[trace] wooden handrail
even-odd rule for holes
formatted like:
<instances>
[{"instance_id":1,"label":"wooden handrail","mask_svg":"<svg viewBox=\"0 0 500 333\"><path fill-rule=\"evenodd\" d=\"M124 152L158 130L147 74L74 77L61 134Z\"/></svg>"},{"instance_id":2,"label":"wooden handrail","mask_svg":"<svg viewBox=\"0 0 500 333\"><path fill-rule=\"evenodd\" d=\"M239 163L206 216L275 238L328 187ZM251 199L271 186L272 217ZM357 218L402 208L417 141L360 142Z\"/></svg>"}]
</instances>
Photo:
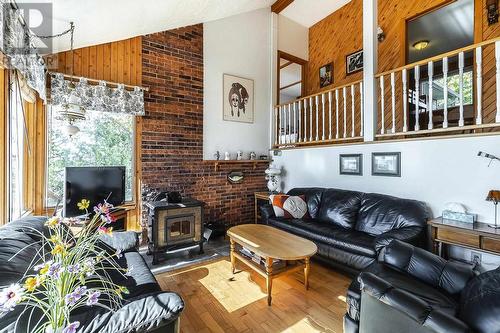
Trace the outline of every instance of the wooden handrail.
<instances>
[{"instance_id":1,"label":"wooden handrail","mask_svg":"<svg viewBox=\"0 0 500 333\"><path fill-rule=\"evenodd\" d=\"M455 50L451 51L419 61L387 71L380 73L376 74L375 77L378 78L382 76L386 76L392 73L403 71L405 69L411 69L417 66L425 65L432 61L433 62L439 61L446 57L449 57L457 55L462 52L472 51L477 48L492 44L500 40L500 36L496 38L491 39L478 43L474 44Z\"/></svg>"},{"instance_id":2,"label":"wooden handrail","mask_svg":"<svg viewBox=\"0 0 500 333\"><path fill-rule=\"evenodd\" d=\"M349 87L353 85L360 85L358 84L364 81L362 80L358 80L350 83L345 84L337 86L334 87L324 91L310 95L303 97L299 98L289 102L276 105L275 104L275 108L283 106L288 105L318 96L319 96L323 94L327 94L334 91L345 88L345 87Z\"/></svg>"}]
</instances>

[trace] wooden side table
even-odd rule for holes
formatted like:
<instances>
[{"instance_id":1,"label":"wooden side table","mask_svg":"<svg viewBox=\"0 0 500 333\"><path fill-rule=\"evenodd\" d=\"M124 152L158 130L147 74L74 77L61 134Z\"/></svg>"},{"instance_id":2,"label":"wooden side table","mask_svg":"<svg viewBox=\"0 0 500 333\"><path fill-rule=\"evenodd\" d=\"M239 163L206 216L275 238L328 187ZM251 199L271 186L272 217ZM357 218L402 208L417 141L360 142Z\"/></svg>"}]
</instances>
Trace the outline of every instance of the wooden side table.
<instances>
[{"instance_id":1,"label":"wooden side table","mask_svg":"<svg viewBox=\"0 0 500 333\"><path fill-rule=\"evenodd\" d=\"M261 221L260 210L259 212L260 207L264 205L269 203L269 196L272 195L268 192L255 192L254 195L254 205L255 215L254 213L255 223L257 224Z\"/></svg>"},{"instance_id":2,"label":"wooden side table","mask_svg":"<svg viewBox=\"0 0 500 333\"><path fill-rule=\"evenodd\" d=\"M485 223L478 222L474 223L468 223L445 219L439 217L428 222L434 253L447 258L446 246L452 245L481 251L497 255L500 255L500 230L491 228Z\"/></svg>"}]
</instances>

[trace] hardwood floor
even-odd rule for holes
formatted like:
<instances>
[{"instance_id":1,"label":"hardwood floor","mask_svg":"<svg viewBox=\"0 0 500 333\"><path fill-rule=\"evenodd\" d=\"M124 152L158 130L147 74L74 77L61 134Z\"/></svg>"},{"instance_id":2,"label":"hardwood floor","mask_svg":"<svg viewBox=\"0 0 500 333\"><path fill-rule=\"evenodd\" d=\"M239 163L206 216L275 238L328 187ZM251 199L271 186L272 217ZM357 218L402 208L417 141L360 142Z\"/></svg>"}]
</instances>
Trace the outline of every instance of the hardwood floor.
<instances>
[{"instance_id":1,"label":"hardwood floor","mask_svg":"<svg viewBox=\"0 0 500 333\"><path fill-rule=\"evenodd\" d=\"M185 301L185 308L181 318L181 333L195 332L199 333L214 332L325 332L343 333L342 318L346 310L345 297L351 278L313 262L309 279L310 287L306 292L303 283L303 273L299 272L274 280L272 293L273 301L272 306L268 307L266 299L265 279L242 264L237 262L238 270L234 276L231 273L231 264L229 258L222 258L215 261L176 271L161 274L156 276L163 290L171 290L179 293Z\"/></svg>"}]
</instances>

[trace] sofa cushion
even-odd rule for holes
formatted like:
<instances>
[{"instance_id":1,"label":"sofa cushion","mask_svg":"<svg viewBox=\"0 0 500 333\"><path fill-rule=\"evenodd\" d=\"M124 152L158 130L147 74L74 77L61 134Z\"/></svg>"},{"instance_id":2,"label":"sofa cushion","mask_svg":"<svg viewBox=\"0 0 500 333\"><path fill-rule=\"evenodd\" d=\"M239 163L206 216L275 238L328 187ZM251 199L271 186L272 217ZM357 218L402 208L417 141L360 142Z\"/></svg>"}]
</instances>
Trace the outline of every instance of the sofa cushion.
<instances>
[{"instance_id":1,"label":"sofa cushion","mask_svg":"<svg viewBox=\"0 0 500 333\"><path fill-rule=\"evenodd\" d=\"M320 221L332 223L346 229L350 229L354 228L357 219L357 215L361 205L361 200L362 194L358 192L352 191L333 189L328 189L323 192L320 208L317 217Z\"/></svg>"},{"instance_id":2,"label":"sofa cushion","mask_svg":"<svg viewBox=\"0 0 500 333\"><path fill-rule=\"evenodd\" d=\"M322 188L296 188L291 190L286 194L293 196L305 195L309 214L311 218L316 218L319 210L322 199L322 195L325 189Z\"/></svg>"},{"instance_id":3,"label":"sofa cushion","mask_svg":"<svg viewBox=\"0 0 500 333\"><path fill-rule=\"evenodd\" d=\"M317 242L325 243L333 247L345 250L351 253L356 253L364 256L375 257L376 253L374 247L374 243L375 237L352 230L344 229L330 223L325 223L316 219L305 220L295 219L273 218L269 220L269 224L278 228Z\"/></svg>"},{"instance_id":4,"label":"sofa cushion","mask_svg":"<svg viewBox=\"0 0 500 333\"><path fill-rule=\"evenodd\" d=\"M310 217L307 213L307 205L306 200L304 195L297 196L281 195L271 195L269 198L273 207L274 213L276 217L296 218L300 219Z\"/></svg>"},{"instance_id":5,"label":"sofa cushion","mask_svg":"<svg viewBox=\"0 0 500 333\"><path fill-rule=\"evenodd\" d=\"M382 263L375 262L364 270L364 272L370 272L381 278L397 288L408 292L420 298L430 305L435 310L439 310L454 316L458 313L458 301L453 297L445 292L435 288L423 282L422 282L407 274L399 272ZM359 321L361 293L361 288L357 278L352 281L347 294L347 313L354 320Z\"/></svg>"},{"instance_id":6,"label":"sofa cushion","mask_svg":"<svg viewBox=\"0 0 500 333\"><path fill-rule=\"evenodd\" d=\"M428 211L424 203L418 201L398 198L380 194L369 193L362 195L360 210L358 214L355 229L358 231L365 232L374 235L379 235L390 230L411 226L424 226L428 217Z\"/></svg>"}]
</instances>

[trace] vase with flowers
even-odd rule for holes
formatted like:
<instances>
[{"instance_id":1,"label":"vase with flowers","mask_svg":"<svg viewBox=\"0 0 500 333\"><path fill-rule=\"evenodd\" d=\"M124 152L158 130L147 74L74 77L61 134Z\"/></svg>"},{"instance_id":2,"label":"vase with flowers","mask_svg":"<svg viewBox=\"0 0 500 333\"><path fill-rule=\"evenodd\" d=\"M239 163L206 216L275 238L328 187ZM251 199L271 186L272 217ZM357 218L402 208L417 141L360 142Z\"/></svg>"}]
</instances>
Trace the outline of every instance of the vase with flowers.
<instances>
[{"instance_id":1,"label":"vase with flowers","mask_svg":"<svg viewBox=\"0 0 500 333\"><path fill-rule=\"evenodd\" d=\"M111 248L101 241L101 234L112 236L112 224L114 220L112 213L113 206L106 202L97 205L91 218L87 218L83 228L75 236L71 231L68 225L69 221L58 217L51 217L45 224L47 232L41 232L33 228L32 232L40 234L41 241L39 253L33 260L29 268L19 282L6 287L0 291L0 312L12 311L15 307L22 307L23 311L29 314L29 320L34 323L34 333L76 333L81 324L77 321L71 321L71 315L75 310L85 307L99 306L113 311L120 306L124 294L128 293L128 289L113 282L108 274L114 270L125 277L129 273L116 262L121 253L109 251ZM84 199L77 204L79 209L86 212L86 216L90 216L88 211L90 202ZM32 313L42 314L33 319Z\"/></svg>"}]
</instances>

